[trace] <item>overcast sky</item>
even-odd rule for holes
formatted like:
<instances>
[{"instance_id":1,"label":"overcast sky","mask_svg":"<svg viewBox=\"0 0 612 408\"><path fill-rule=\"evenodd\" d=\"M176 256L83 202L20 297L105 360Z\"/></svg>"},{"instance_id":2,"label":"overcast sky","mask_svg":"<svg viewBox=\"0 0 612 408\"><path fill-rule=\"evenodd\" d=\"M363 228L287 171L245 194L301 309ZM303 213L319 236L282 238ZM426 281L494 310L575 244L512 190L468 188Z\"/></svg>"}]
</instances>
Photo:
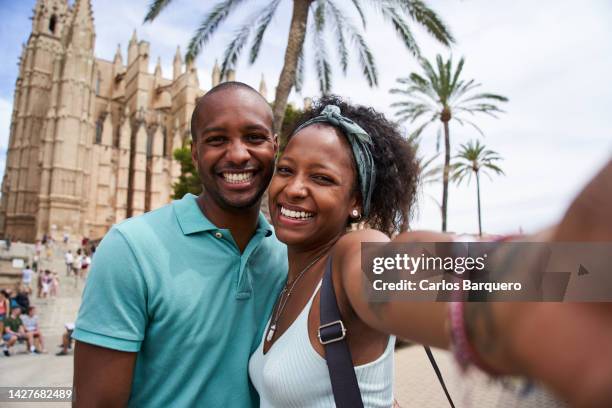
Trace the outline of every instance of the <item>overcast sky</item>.
<instances>
[{"instance_id":1,"label":"overcast sky","mask_svg":"<svg viewBox=\"0 0 612 408\"><path fill-rule=\"evenodd\" d=\"M567 0L513 1L462 0L429 0L429 4L439 13L450 27L457 41L452 50L454 58L465 57L464 77L475 79L483 84L482 90L503 94L511 100L504 107L506 112L497 120L487 117L474 117L486 135L481 141L502 156L505 176L481 180L484 231L496 233L537 230L558 219L579 189L612 154L612 41L612 3L608 0L571 1ZM164 77L172 76L172 59L178 44L184 50L195 28L211 2L178 0L153 24L141 25L149 0L92 0L96 33L96 57L113 59L117 44L121 44L125 62L127 55L127 42L135 28L139 39L150 41L151 72L157 57L161 57ZM370 10L366 38L375 55L379 74L379 87L370 89L360 73L357 62L353 58L347 77L336 69L333 79L333 92L350 98L353 102L370 105L392 117L391 103L398 98L387 93L397 79L419 69L414 60L375 11ZM35 0L0 0L0 11L4 17L0 30L0 172L3 175L18 57L31 29L31 15ZM284 0L266 36L258 62L250 67L243 57L237 67L237 79L257 87L262 73L267 81L270 99L280 71L288 30L292 1ZM236 27L266 1L250 0L222 27L197 60L200 84L203 89L210 88L210 73L215 59L222 59L224 48ZM474 183L451 188L449 202L449 230L465 232L477 231L475 187ZM440 229L440 217L435 200L440 201L441 185L425 186L414 227ZM480 136L472 129L451 123L451 140L454 155L459 144ZM448 57L451 51L430 40L422 31L415 29L425 56L432 58L439 52ZM303 97L318 95L317 82L307 61L305 86L301 95L292 94L291 100L301 105ZM436 128L424 133L422 153L428 157L436 153ZM340 5L351 11L350 0L339 0ZM333 60L334 42L329 41L329 52Z\"/></svg>"}]
</instances>

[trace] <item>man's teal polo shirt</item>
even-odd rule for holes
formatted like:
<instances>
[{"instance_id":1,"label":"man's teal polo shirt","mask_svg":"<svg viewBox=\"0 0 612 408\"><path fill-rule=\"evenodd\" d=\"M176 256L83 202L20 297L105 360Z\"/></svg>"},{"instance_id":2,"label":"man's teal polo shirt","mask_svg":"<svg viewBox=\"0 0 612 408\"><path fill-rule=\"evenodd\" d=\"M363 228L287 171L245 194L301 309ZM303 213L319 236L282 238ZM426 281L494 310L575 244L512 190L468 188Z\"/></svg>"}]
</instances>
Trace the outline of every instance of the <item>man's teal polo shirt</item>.
<instances>
[{"instance_id":1,"label":"man's teal polo shirt","mask_svg":"<svg viewBox=\"0 0 612 408\"><path fill-rule=\"evenodd\" d=\"M138 352L129 405L136 407L244 407L258 406L258 398L248 379L248 362L250 354L257 346L276 298L286 279L287 263L286 248L276 238L269 223L260 215L256 232L243 253L239 252L229 230L219 229L206 218L198 207L195 196L189 195L160 209L125 221L113 227L96 250L73 335L79 341L121 351Z\"/></svg>"}]
</instances>

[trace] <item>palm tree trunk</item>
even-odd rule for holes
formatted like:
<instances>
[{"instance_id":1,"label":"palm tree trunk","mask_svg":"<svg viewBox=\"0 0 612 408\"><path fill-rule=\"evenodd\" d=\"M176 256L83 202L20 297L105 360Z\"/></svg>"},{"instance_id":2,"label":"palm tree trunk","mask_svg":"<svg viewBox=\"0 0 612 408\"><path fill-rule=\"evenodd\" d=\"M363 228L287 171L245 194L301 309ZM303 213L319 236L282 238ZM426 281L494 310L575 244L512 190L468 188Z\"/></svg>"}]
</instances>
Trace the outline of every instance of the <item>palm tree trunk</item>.
<instances>
[{"instance_id":1,"label":"palm tree trunk","mask_svg":"<svg viewBox=\"0 0 612 408\"><path fill-rule=\"evenodd\" d=\"M276 90L273 110L274 118L273 128L275 133L280 135L282 125L288 98L295 81L298 59L304 43L306 32L309 8L313 0L293 0L293 11L283 67L281 71Z\"/></svg>"},{"instance_id":2,"label":"palm tree trunk","mask_svg":"<svg viewBox=\"0 0 612 408\"><path fill-rule=\"evenodd\" d=\"M480 172L476 171L476 175L477 195L477 202L478 220L479 236L482 236L482 232L481 211L481 207L480 192L479 173Z\"/></svg>"},{"instance_id":3,"label":"palm tree trunk","mask_svg":"<svg viewBox=\"0 0 612 408\"><path fill-rule=\"evenodd\" d=\"M450 144L449 125L448 121L443 121L444 126L445 148L445 154L443 174L443 185L442 208L442 231L445 232L447 231L447 220L448 198L449 177L450 167Z\"/></svg>"}]
</instances>

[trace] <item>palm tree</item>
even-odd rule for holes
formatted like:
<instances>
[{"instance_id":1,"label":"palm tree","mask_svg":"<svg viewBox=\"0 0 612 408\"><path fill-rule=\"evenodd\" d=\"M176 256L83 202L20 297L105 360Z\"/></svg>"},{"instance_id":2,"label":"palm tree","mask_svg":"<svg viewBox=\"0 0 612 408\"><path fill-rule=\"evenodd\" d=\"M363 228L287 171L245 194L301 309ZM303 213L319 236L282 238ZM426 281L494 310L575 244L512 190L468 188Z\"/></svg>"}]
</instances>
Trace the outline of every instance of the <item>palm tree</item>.
<instances>
[{"instance_id":1,"label":"palm tree","mask_svg":"<svg viewBox=\"0 0 612 408\"><path fill-rule=\"evenodd\" d=\"M453 36L441 18L421 0L293 0L293 8L283 66L277 84L274 107L274 131L280 131L288 98L293 87L300 91L303 78L304 60L304 45L307 32L312 34L314 57L314 63L321 93L328 93L331 88L332 69L327 57L326 33L331 33L335 41L341 69L345 75L348 67L349 52L348 48L351 44L357 53L362 73L370 87L378 85L378 74L373 55L365 40L361 31L354 25L346 11L341 8L340 3L349 3L359 17L362 27L366 28L368 14L363 6L367 4L378 11L393 28L409 52L416 57L420 57L421 52L407 21L409 19L425 28L428 33L439 42L447 46L454 42ZM266 0L265 5L252 14L235 32L234 38L227 45L221 69L222 76L234 66L251 37L249 59L251 64L257 60L264 35L276 12L281 0ZM246 0L219 0L204 17L189 44L186 59L191 62L210 40L218 28L238 6L243 4ZM144 22L151 22L174 0L152 0Z\"/></svg>"},{"instance_id":2,"label":"palm tree","mask_svg":"<svg viewBox=\"0 0 612 408\"><path fill-rule=\"evenodd\" d=\"M490 178L489 170L499 175L503 175L505 173L494 163L502 159L497 153L491 150L486 150L486 147L477 140L461 145L459 153L455 156L459 161L452 165L452 180L460 184L466 177L468 184L473 173L476 179L477 193L477 203L478 219L479 235L482 236L481 208L480 189L480 174L485 174Z\"/></svg>"},{"instance_id":3,"label":"palm tree","mask_svg":"<svg viewBox=\"0 0 612 408\"><path fill-rule=\"evenodd\" d=\"M416 122L424 118L424 122L416 129L415 134L419 134L431 124L437 121L441 121L443 126L445 145L445 153L443 173L442 216L442 232L447 230L448 188L450 165L450 140L449 121L454 120L462 125L468 124L474 127L482 135L480 128L473 122L465 117L468 114L484 113L496 117L496 113L503 112L493 103L509 101L505 96L489 93L474 93L475 89L482 85L472 79L464 80L460 78L464 64L464 57L460 60L457 66L453 68L452 57L445 61L437 54L435 68L426 59L421 59L421 67L425 75L414 72L407 78L400 78L396 80L403 87L391 89L391 93L405 96L405 100L393 103L391 107L397 107L396 115L400 121Z\"/></svg>"}]
</instances>

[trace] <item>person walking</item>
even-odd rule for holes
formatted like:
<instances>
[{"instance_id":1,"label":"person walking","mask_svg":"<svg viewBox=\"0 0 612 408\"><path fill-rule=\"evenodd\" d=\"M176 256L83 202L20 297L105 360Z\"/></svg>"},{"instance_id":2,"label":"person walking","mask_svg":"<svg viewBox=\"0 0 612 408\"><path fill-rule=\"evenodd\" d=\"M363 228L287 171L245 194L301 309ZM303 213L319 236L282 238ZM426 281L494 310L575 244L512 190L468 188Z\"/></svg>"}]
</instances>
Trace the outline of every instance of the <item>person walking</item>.
<instances>
[{"instance_id":1,"label":"person walking","mask_svg":"<svg viewBox=\"0 0 612 408\"><path fill-rule=\"evenodd\" d=\"M33 276L34 273L29 264L28 263L22 271L22 283L25 287L30 288Z\"/></svg>"},{"instance_id":2,"label":"person walking","mask_svg":"<svg viewBox=\"0 0 612 408\"><path fill-rule=\"evenodd\" d=\"M67 250L64 255L64 259L66 266L66 275L69 277L72 271L72 265L74 261L74 258L70 250Z\"/></svg>"}]
</instances>

